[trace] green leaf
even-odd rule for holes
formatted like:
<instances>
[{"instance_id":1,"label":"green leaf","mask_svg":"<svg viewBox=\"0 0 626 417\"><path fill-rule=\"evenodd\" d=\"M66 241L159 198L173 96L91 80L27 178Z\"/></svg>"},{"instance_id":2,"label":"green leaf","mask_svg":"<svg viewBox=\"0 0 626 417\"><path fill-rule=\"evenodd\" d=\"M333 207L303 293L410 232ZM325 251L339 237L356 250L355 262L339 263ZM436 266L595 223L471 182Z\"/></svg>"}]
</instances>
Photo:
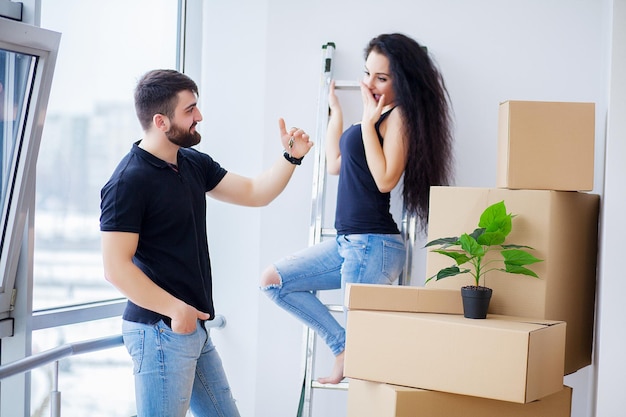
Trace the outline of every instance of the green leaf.
<instances>
[{"instance_id":1,"label":"green leaf","mask_svg":"<svg viewBox=\"0 0 626 417\"><path fill-rule=\"evenodd\" d=\"M529 269L519 265L515 265L509 264L505 261L505 269L500 269L500 271L516 274L521 274L536 277L534 278L539 278L537 274L533 271Z\"/></svg>"},{"instance_id":2,"label":"green leaf","mask_svg":"<svg viewBox=\"0 0 626 417\"><path fill-rule=\"evenodd\" d=\"M520 265L527 265L535 263L542 261L526 251L519 249L509 249L505 250L502 250L501 253L504 258L505 264L522 266Z\"/></svg>"},{"instance_id":3,"label":"green leaf","mask_svg":"<svg viewBox=\"0 0 626 417\"><path fill-rule=\"evenodd\" d=\"M486 229L487 232L498 232L502 233L506 236L511 232L512 228L512 220L511 215L504 215L506 216L495 218L494 220Z\"/></svg>"},{"instance_id":4,"label":"green leaf","mask_svg":"<svg viewBox=\"0 0 626 417\"><path fill-rule=\"evenodd\" d=\"M481 214L479 222L479 227L485 228L487 232L499 232L503 233L505 237L509 234L512 228L512 220L511 222L512 215L506 213L506 208L503 200L490 206Z\"/></svg>"},{"instance_id":5,"label":"green leaf","mask_svg":"<svg viewBox=\"0 0 626 417\"><path fill-rule=\"evenodd\" d=\"M461 244L462 249L468 253L472 257L483 257L485 252L483 248L474 238L467 234L464 234L460 236L459 240Z\"/></svg>"},{"instance_id":6,"label":"green leaf","mask_svg":"<svg viewBox=\"0 0 626 417\"><path fill-rule=\"evenodd\" d=\"M508 244L504 244L500 246L504 249L523 249L521 248L530 249L535 249L531 247L526 245Z\"/></svg>"},{"instance_id":7,"label":"green leaf","mask_svg":"<svg viewBox=\"0 0 626 417\"><path fill-rule=\"evenodd\" d=\"M504 233L500 231L496 231L492 232L487 231L480 236L477 240L478 244L489 246L497 245L501 245L505 241L506 237Z\"/></svg>"},{"instance_id":8,"label":"green leaf","mask_svg":"<svg viewBox=\"0 0 626 417\"><path fill-rule=\"evenodd\" d=\"M436 280L438 280L457 275L469 272L469 269L465 269L461 270L458 266L450 266L452 267L445 268L439 271L436 275Z\"/></svg>"},{"instance_id":9,"label":"green leaf","mask_svg":"<svg viewBox=\"0 0 626 417\"><path fill-rule=\"evenodd\" d=\"M433 250L433 252L439 253L454 259L457 264L457 265L461 265L469 261L470 259L465 253L457 251L451 251L439 249L437 250Z\"/></svg>"},{"instance_id":10,"label":"green leaf","mask_svg":"<svg viewBox=\"0 0 626 417\"><path fill-rule=\"evenodd\" d=\"M485 232L485 229L483 228L477 228L468 236L470 236L476 240L478 241L479 237Z\"/></svg>"},{"instance_id":11,"label":"green leaf","mask_svg":"<svg viewBox=\"0 0 626 417\"><path fill-rule=\"evenodd\" d=\"M468 268L463 270L460 269L456 266L452 266L450 267L441 269L437 274L430 277L425 281L425 284L434 279L437 281L445 278L469 272Z\"/></svg>"},{"instance_id":12,"label":"green leaf","mask_svg":"<svg viewBox=\"0 0 626 417\"><path fill-rule=\"evenodd\" d=\"M435 245L443 245L448 246L457 245L459 244L458 237L445 237L447 238L442 238L436 239L427 243L424 247L429 247Z\"/></svg>"},{"instance_id":13,"label":"green leaf","mask_svg":"<svg viewBox=\"0 0 626 417\"><path fill-rule=\"evenodd\" d=\"M483 212L480 217L478 227L486 228L493 223L495 219L500 218L506 216L506 209L504 204L504 200L487 207Z\"/></svg>"}]
</instances>

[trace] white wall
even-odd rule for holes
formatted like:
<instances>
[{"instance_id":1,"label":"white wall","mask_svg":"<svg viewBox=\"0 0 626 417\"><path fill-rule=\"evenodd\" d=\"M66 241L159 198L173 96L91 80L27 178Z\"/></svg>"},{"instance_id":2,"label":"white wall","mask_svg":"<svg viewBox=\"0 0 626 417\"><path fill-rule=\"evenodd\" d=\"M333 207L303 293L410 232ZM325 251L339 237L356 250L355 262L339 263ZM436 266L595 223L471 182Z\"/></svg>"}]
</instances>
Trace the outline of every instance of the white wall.
<instances>
[{"instance_id":1,"label":"white wall","mask_svg":"<svg viewBox=\"0 0 626 417\"><path fill-rule=\"evenodd\" d=\"M266 4L262 1L247 1L244 10L227 2L205 2L203 31L204 59L200 108L203 114L203 147L227 169L243 175L254 175L270 164L263 155L270 141L264 137L267 121L263 110L266 104L266 90L265 73L268 69L266 50ZM258 323L259 309L259 291L257 287L261 252L260 247L268 241L262 236L261 210L240 207L214 202L209 204L209 241L214 281L214 300L217 314L226 316L227 325L224 329L213 331L214 342L223 358L242 416L257 416L255 395L257 383L254 377L259 360L267 360L267 355L259 355L265 335L261 334Z\"/></svg>"},{"instance_id":2,"label":"white wall","mask_svg":"<svg viewBox=\"0 0 626 417\"><path fill-rule=\"evenodd\" d=\"M509 0L440 1L416 0L344 0L297 1L293 0L241 0L230 2L205 2L202 96L204 148L227 168L244 175L254 175L281 155L276 119L283 116L289 126L300 126L314 134L321 51L321 46L330 41L336 42L335 75L338 79L357 79L362 75L363 63L362 51L369 39L383 32L404 32L426 45L439 63L452 98L456 121L456 185L495 187L497 113L499 102L507 99L596 102L596 172L593 193L603 194L605 122L607 118L611 0ZM227 328L213 333L244 417L294 417L297 409L301 385L302 327L297 321L270 302L258 291L258 275L268 263L307 245L312 175L312 159L307 157L285 192L269 208L243 209L212 202L209 223L217 311L228 318ZM592 416L594 368L589 367L565 380L574 387L574 417ZM334 393L316 406L320 416L345 416L345 393ZM616 161L616 181L625 168ZM608 374L606 385L614 383L616 376ZM419 271L422 253L416 256ZM607 410L601 417L616 415ZM607 326L615 325L607 318Z\"/></svg>"},{"instance_id":3,"label":"white wall","mask_svg":"<svg viewBox=\"0 0 626 417\"><path fill-rule=\"evenodd\" d=\"M626 20L626 0L614 0L613 18L614 32L612 37L613 47L611 63L610 94L609 100L610 106L607 123L606 176L601 236L602 254L600 261L600 281L598 291L597 347L596 351L597 375L597 417L623 415L626 408L626 399L623 388L624 375L626 375L626 360L624 354L626 350L625 326L626 320L626 304L623 299L626 288L621 260L623 255L621 242L626 234L626 222L623 217L626 212L626 203L624 181L626 177L626 167L624 163L626 155L626 70L626 28L623 24Z\"/></svg>"}]
</instances>

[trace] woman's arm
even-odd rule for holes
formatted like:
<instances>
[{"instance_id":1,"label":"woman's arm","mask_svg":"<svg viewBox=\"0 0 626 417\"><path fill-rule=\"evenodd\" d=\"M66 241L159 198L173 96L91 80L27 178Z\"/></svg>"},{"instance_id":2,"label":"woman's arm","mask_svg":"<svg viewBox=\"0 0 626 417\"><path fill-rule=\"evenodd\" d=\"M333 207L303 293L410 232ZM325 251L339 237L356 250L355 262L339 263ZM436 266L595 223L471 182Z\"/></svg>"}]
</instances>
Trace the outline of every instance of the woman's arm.
<instances>
[{"instance_id":1,"label":"woman's arm","mask_svg":"<svg viewBox=\"0 0 626 417\"><path fill-rule=\"evenodd\" d=\"M384 139L382 147L375 129L375 124L379 119L385 104L383 95L377 103L369 89L361 82L361 89L364 107L361 126L367 164L380 192L390 192L398 183L403 174L407 156L407 144L404 138L403 115L400 107L393 110L380 126L380 131Z\"/></svg>"},{"instance_id":2,"label":"woman's arm","mask_svg":"<svg viewBox=\"0 0 626 417\"><path fill-rule=\"evenodd\" d=\"M335 93L335 83L333 79L330 84L329 97L329 104L330 114L325 141L326 168L328 173L332 175L338 175L340 170L341 160L341 156L339 144L343 129L343 116L341 107L338 99Z\"/></svg>"}]
</instances>

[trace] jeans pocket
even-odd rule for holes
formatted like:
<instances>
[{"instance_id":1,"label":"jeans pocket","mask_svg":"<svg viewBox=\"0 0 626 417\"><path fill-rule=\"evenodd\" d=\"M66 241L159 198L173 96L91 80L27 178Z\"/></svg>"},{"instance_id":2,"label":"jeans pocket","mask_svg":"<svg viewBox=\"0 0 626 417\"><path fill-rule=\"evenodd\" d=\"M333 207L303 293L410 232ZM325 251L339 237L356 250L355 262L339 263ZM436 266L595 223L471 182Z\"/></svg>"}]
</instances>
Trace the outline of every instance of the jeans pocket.
<instances>
[{"instance_id":1,"label":"jeans pocket","mask_svg":"<svg viewBox=\"0 0 626 417\"><path fill-rule=\"evenodd\" d=\"M389 283L393 283L400 275L405 264L406 252L405 243L387 240L383 240L383 259L382 272L389 281Z\"/></svg>"},{"instance_id":2,"label":"jeans pocket","mask_svg":"<svg viewBox=\"0 0 626 417\"><path fill-rule=\"evenodd\" d=\"M198 324L191 332L185 333L180 333L176 332L162 320L155 324L157 328L162 337L172 338L173 339L180 338L182 339L194 336L198 333L199 328Z\"/></svg>"},{"instance_id":3,"label":"jeans pocket","mask_svg":"<svg viewBox=\"0 0 626 417\"><path fill-rule=\"evenodd\" d=\"M141 329L134 329L134 330L123 331L123 336L124 344L133 361L133 374L137 374L141 372L141 368L144 354L145 331Z\"/></svg>"},{"instance_id":4,"label":"jeans pocket","mask_svg":"<svg viewBox=\"0 0 626 417\"><path fill-rule=\"evenodd\" d=\"M367 248L369 240L368 239L368 235L352 234L354 235L346 235L342 236L342 241L339 241L339 250L352 250L363 251Z\"/></svg>"}]
</instances>

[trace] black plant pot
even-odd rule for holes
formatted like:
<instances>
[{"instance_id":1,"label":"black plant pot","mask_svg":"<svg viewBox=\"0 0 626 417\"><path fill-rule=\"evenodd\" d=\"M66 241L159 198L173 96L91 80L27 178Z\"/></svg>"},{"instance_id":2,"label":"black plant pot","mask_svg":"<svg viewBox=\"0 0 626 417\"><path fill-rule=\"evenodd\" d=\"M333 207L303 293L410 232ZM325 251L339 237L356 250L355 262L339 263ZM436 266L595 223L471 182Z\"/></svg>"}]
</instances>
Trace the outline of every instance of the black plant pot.
<instances>
[{"instance_id":1,"label":"black plant pot","mask_svg":"<svg viewBox=\"0 0 626 417\"><path fill-rule=\"evenodd\" d=\"M465 286L461 288L462 301L463 300L464 317L474 319L484 319L486 318L490 300L492 295L492 289L490 288L479 286Z\"/></svg>"}]
</instances>

